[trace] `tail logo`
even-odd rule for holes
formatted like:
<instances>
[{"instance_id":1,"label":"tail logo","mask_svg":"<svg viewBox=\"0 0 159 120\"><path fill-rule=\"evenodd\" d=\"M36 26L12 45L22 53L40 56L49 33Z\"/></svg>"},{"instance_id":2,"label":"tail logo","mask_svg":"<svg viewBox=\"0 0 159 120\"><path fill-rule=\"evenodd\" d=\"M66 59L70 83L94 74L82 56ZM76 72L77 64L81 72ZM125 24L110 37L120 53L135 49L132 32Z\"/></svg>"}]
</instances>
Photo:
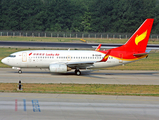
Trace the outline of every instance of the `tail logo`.
<instances>
[{"instance_id":1,"label":"tail logo","mask_svg":"<svg viewBox=\"0 0 159 120\"><path fill-rule=\"evenodd\" d=\"M33 54L31 53L29 53L29 56Z\"/></svg>"},{"instance_id":2,"label":"tail logo","mask_svg":"<svg viewBox=\"0 0 159 120\"><path fill-rule=\"evenodd\" d=\"M106 60L109 56L108 54L107 57L106 55L104 59Z\"/></svg>"},{"instance_id":3,"label":"tail logo","mask_svg":"<svg viewBox=\"0 0 159 120\"><path fill-rule=\"evenodd\" d=\"M135 44L138 45L138 43L145 39L147 34L147 29L145 32L138 36L138 34L135 39Z\"/></svg>"}]
</instances>

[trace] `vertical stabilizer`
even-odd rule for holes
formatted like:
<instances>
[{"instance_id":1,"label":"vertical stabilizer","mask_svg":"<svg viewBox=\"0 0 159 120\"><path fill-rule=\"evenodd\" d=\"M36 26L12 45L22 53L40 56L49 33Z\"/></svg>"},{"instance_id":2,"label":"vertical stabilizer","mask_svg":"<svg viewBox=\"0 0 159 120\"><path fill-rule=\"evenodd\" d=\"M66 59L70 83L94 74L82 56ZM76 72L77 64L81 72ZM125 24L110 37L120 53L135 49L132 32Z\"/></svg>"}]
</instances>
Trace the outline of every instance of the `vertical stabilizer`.
<instances>
[{"instance_id":1,"label":"vertical stabilizer","mask_svg":"<svg viewBox=\"0 0 159 120\"><path fill-rule=\"evenodd\" d=\"M154 19L146 19L143 23L131 37L123 46L116 48L119 50L124 51L122 50L127 51L131 51L136 53L140 53L145 52L149 38L150 34Z\"/></svg>"}]
</instances>

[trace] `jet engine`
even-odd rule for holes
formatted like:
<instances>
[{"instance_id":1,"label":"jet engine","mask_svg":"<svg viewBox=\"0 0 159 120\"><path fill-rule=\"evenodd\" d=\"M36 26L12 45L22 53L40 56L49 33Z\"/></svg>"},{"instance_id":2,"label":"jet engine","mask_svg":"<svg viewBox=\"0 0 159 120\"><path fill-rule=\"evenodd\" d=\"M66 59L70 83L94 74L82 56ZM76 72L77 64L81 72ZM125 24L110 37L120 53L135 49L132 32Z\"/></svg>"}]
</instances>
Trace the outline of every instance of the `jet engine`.
<instances>
[{"instance_id":1,"label":"jet engine","mask_svg":"<svg viewBox=\"0 0 159 120\"><path fill-rule=\"evenodd\" d=\"M66 72L71 70L72 69L66 66L68 65L64 64L51 64L49 67L50 72L61 73L66 73Z\"/></svg>"}]
</instances>

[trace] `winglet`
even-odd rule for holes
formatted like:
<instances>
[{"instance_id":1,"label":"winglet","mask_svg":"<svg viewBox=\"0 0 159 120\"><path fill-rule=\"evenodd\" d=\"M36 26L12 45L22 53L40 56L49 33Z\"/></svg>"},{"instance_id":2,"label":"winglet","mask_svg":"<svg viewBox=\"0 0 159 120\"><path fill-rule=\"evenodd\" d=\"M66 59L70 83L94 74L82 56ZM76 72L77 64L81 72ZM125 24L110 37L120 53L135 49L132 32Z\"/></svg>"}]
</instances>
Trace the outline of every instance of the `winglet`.
<instances>
[{"instance_id":1,"label":"winglet","mask_svg":"<svg viewBox=\"0 0 159 120\"><path fill-rule=\"evenodd\" d=\"M100 62L106 62L107 61L110 54L111 50L109 50L104 57Z\"/></svg>"},{"instance_id":2,"label":"winglet","mask_svg":"<svg viewBox=\"0 0 159 120\"><path fill-rule=\"evenodd\" d=\"M99 44L97 48L96 47L95 51L99 51L101 47L102 44Z\"/></svg>"}]
</instances>

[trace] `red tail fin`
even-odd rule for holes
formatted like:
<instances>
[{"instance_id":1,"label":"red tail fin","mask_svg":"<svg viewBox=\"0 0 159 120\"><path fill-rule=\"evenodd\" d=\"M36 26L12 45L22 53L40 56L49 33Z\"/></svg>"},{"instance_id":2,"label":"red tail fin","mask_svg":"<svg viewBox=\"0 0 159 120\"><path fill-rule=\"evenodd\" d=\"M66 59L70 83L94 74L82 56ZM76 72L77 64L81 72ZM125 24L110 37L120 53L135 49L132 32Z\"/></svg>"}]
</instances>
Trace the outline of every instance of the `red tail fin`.
<instances>
[{"instance_id":1,"label":"red tail fin","mask_svg":"<svg viewBox=\"0 0 159 120\"><path fill-rule=\"evenodd\" d=\"M145 52L149 38L150 34L154 19L146 19L143 23L131 37L127 42L128 43L126 43L122 46L115 49L117 49L123 51L123 50L126 51L131 51L136 53L140 53Z\"/></svg>"}]
</instances>

